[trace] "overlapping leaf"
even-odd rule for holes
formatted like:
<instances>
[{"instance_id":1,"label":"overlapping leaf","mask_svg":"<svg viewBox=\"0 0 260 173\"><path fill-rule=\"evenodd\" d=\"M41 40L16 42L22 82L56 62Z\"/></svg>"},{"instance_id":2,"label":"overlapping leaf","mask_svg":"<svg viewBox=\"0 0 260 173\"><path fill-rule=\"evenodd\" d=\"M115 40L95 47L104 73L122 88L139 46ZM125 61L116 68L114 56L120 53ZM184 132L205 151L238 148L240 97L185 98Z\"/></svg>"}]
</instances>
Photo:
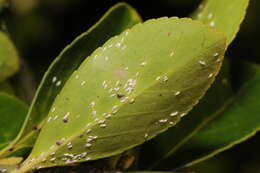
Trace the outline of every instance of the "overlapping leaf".
<instances>
[{"instance_id":1,"label":"overlapping leaf","mask_svg":"<svg viewBox=\"0 0 260 173\"><path fill-rule=\"evenodd\" d=\"M0 96L0 149L4 148L6 146L15 138L21 127L23 123L26 116L27 110L28 110L26 105L12 96L7 95L9 94L3 93L1 91Z\"/></svg>"},{"instance_id":2,"label":"overlapping leaf","mask_svg":"<svg viewBox=\"0 0 260 173\"><path fill-rule=\"evenodd\" d=\"M0 157L5 157L3 156L9 155L13 152L23 148L32 147L38 135L40 129L44 123L45 120L53 101L57 95L60 91L66 81L73 71L78 68L82 61L89 55L98 47L102 45L106 40L115 35L120 33L124 30L128 28L141 21L141 19L133 8L124 3L120 3L113 7L102 17L100 21L87 31L74 40L71 44L67 46L53 62L44 76L29 110L25 123L17 138L10 145L0 152Z\"/></svg>"},{"instance_id":3,"label":"overlapping leaf","mask_svg":"<svg viewBox=\"0 0 260 173\"><path fill-rule=\"evenodd\" d=\"M108 157L122 152L152 138L177 123L200 99L213 81L220 67L226 45L226 41L224 35L200 23L189 19L167 18L162 18L154 20L149 20L143 24L139 24L106 42L102 47L98 49L88 58L82 64L71 76L57 97L48 116L48 121L44 126L29 157L17 172L24 172L36 167L47 167Z\"/></svg>"},{"instance_id":4,"label":"overlapping leaf","mask_svg":"<svg viewBox=\"0 0 260 173\"><path fill-rule=\"evenodd\" d=\"M17 72L19 65L18 56L16 50L16 49L11 41L8 37L7 35L0 31L0 69L0 82L14 74L16 72Z\"/></svg>"}]
</instances>

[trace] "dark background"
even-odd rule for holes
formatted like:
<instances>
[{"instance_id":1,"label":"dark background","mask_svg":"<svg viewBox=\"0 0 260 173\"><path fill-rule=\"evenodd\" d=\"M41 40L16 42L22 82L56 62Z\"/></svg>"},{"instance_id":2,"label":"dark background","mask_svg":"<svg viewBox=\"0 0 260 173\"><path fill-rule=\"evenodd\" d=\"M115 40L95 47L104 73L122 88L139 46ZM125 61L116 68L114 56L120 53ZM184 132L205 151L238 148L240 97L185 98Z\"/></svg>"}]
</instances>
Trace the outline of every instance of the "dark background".
<instances>
[{"instance_id":1,"label":"dark background","mask_svg":"<svg viewBox=\"0 0 260 173\"><path fill-rule=\"evenodd\" d=\"M5 19L5 24L2 24L2 29L9 33L19 51L20 55L28 65L27 67L32 73L35 86L39 83L44 73L52 61L66 45L70 43L75 37L84 32L91 26L112 6L116 3L122 1L112 0L21 0L13 0L8 4L8 8L4 9L1 14ZM195 170L202 173L206 172L215 173L255 173L260 172L260 148L259 150L260 134L247 141L234 147L233 149L227 151L208 161L190 169ZM260 63L259 45L260 37L259 27L260 23L260 0L251 0L246 18L237 37L230 47L227 53L228 57L234 59L246 59L253 62ZM187 17L198 5L201 0L125 0L130 4L140 13L144 20L166 16L170 16Z\"/></svg>"}]
</instances>

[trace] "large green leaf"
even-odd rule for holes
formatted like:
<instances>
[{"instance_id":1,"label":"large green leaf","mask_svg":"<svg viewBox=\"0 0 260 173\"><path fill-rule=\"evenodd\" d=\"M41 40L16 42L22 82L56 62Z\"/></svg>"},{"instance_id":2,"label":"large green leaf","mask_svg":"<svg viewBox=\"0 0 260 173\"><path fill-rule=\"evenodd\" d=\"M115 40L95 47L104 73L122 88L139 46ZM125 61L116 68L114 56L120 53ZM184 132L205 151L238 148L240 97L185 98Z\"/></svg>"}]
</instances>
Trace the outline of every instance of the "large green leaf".
<instances>
[{"instance_id":1,"label":"large green leaf","mask_svg":"<svg viewBox=\"0 0 260 173\"><path fill-rule=\"evenodd\" d=\"M11 41L8 37L7 35L0 31L0 69L0 82L14 74L16 72L17 72L19 65L18 56L16 50L16 49Z\"/></svg>"},{"instance_id":2,"label":"large green leaf","mask_svg":"<svg viewBox=\"0 0 260 173\"><path fill-rule=\"evenodd\" d=\"M180 166L190 166L202 161L215 155L218 153L228 149L237 144L247 139L252 136L260 130L260 104L259 100L260 96L260 66L253 65L245 63L243 63L235 69L241 72L246 72L246 74L238 74L243 77L244 84L238 92L233 98L233 103L225 109L219 111L217 116L204 127L184 145L180 149L174 156L176 159L175 163Z\"/></svg>"},{"instance_id":3,"label":"large green leaf","mask_svg":"<svg viewBox=\"0 0 260 173\"><path fill-rule=\"evenodd\" d=\"M235 38L236 34L239 30L240 25L244 19L249 2L249 0L204 0L200 5L199 7L193 15L193 18L201 21L204 23L216 28L217 29L225 33L227 37L227 41L229 45L233 40Z\"/></svg>"},{"instance_id":4,"label":"large green leaf","mask_svg":"<svg viewBox=\"0 0 260 173\"><path fill-rule=\"evenodd\" d=\"M15 138L21 127L26 116L27 110L27 106L23 105L25 104L23 103L12 96L10 96L6 93L0 92L0 149L1 149L6 146Z\"/></svg>"},{"instance_id":5,"label":"large green leaf","mask_svg":"<svg viewBox=\"0 0 260 173\"><path fill-rule=\"evenodd\" d=\"M27 147L32 147L39 133L40 132L36 129L40 129L44 123L46 117L55 98L69 77L75 69L77 69L81 62L97 48L102 45L105 41L111 37L120 33L124 30L128 28L141 21L140 17L134 9L128 5L124 3L119 3L113 7L91 28L89 30L78 37L60 53L60 54L53 62L44 76L40 85L38 89L35 97L30 108L25 122L23 128L17 138L10 145L0 152L0 158L10 154L15 151ZM11 148L12 152L9 152Z\"/></svg>"},{"instance_id":6,"label":"large green leaf","mask_svg":"<svg viewBox=\"0 0 260 173\"><path fill-rule=\"evenodd\" d=\"M210 120L216 116L218 112L226 107L231 101L231 96L234 94L229 84L230 80L229 75L227 64L226 69L224 69L222 74L210 89L204 98L200 102L182 122L175 127L171 129L164 134L161 135L143 147L143 153L140 166L156 167L159 163L162 168L167 163L164 159L168 158L172 161L172 154L175 152L183 145L194 135L198 132L198 130L207 124ZM202 3L193 15L193 18L199 20L205 24L216 27L215 28L223 32L227 35L228 41L227 47L229 45L236 35L239 29L239 27L245 15L245 11L248 5L249 0L217 0L219 1L211 0L204 0ZM149 157L149 152L152 150L155 157Z\"/></svg>"},{"instance_id":7,"label":"large green leaf","mask_svg":"<svg viewBox=\"0 0 260 173\"><path fill-rule=\"evenodd\" d=\"M30 170L35 167L47 167L59 165L65 165L72 162L79 162L112 156L138 145L164 131L178 122L200 99L213 81L220 68L226 45L225 36L211 28L191 19L165 18L167 17L148 21L143 24L135 25L131 30L127 30L118 36L112 38L85 60L69 79L57 97L48 116L48 121L44 126L29 157L17 172L22 172Z\"/></svg>"}]
</instances>

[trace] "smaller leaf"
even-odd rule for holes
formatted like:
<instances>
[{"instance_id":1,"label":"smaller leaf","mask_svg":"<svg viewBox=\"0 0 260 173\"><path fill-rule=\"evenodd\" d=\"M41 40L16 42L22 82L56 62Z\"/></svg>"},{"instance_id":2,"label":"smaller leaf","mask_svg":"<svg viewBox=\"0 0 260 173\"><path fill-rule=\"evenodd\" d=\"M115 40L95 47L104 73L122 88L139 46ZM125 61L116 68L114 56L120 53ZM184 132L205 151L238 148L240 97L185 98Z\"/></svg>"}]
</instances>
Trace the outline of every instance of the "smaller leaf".
<instances>
[{"instance_id":1,"label":"smaller leaf","mask_svg":"<svg viewBox=\"0 0 260 173\"><path fill-rule=\"evenodd\" d=\"M15 138L19 131L20 130L25 118L28 109L26 105L14 97L9 95L5 93L0 93L0 118L1 116L0 123L0 140L1 138L0 145L0 149L4 148L6 146Z\"/></svg>"},{"instance_id":2,"label":"smaller leaf","mask_svg":"<svg viewBox=\"0 0 260 173\"><path fill-rule=\"evenodd\" d=\"M19 65L18 56L16 50L16 49L11 41L8 37L7 35L0 31L0 69L0 81L2 81L7 78L14 74L16 72L17 72Z\"/></svg>"}]
</instances>

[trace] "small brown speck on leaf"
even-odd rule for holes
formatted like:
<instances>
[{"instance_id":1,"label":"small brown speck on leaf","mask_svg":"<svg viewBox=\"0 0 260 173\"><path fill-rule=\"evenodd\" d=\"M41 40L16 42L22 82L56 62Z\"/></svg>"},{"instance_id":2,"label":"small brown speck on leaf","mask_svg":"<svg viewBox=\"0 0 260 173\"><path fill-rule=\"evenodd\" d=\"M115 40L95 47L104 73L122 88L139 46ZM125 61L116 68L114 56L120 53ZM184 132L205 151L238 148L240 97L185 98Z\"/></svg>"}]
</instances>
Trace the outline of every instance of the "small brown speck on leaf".
<instances>
[{"instance_id":1,"label":"small brown speck on leaf","mask_svg":"<svg viewBox=\"0 0 260 173\"><path fill-rule=\"evenodd\" d=\"M119 93L117 93L117 98L119 98L119 99L124 97L126 95Z\"/></svg>"},{"instance_id":2,"label":"small brown speck on leaf","mask_svg":"<svg viewBox=\"0 0 260 173\"><path fill-rule=\"evenodd\" d=\"M56 145L61 145L63 143L60 139L60 141L58 141L57 140Z\"/></svg>"}]
</instances>

